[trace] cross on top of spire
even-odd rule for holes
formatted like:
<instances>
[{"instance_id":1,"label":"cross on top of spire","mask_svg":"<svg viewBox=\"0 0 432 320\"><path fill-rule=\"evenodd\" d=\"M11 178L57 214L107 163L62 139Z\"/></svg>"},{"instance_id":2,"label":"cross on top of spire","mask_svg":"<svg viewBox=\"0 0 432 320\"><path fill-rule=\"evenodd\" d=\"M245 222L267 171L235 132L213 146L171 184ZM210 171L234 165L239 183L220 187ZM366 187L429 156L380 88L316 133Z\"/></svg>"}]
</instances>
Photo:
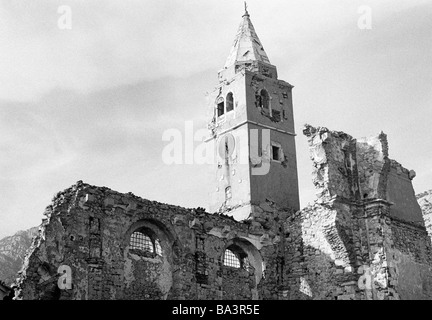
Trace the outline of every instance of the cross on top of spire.
<instances>
[{"instance_id":1,"label":"cross on top of spire","mask_svg":"<svg viewBox=\"0 0 432 320\"><path fill-rule=\"evenodd\" d=\"M243 14L249 16L249 14L247 10L247 5L246 1L244 1L245 13Z\"/></svg>"}]
</instances>

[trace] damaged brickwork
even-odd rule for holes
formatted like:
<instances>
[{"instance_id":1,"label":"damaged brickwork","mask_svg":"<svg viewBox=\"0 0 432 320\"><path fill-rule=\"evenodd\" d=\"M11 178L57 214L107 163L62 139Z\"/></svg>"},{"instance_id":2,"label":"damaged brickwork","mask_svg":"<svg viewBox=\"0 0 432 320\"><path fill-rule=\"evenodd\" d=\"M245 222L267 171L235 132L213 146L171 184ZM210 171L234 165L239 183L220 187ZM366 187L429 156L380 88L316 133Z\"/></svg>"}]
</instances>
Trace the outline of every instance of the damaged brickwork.
<instances>
[{"instance_id":1,"label":"damaged brickwork","mask_svg":"<svg viewBox=\"0 0 432 320\"><path fill-rule=\"evenodd\" d=\"M287 240L289 269L286 275L290 283L289 288L298 287L301 282L308 283L308 296L313 299L376 299L380 300L395 299L432 299L431 239L428 235L415 198L411 182L415 173L404 168L397 162L388 158L388 145L386 135L382 133L375 137L357 141L343 132L331 131L326 128L306 125L303 132L308 138L311 158L313 162L313 182L316 187L318 198L315 203L301 210L285 221L285 231L288 236ZM302 299L306 293L290 290L291 299Z\"/></svg>"},{"instance_id":2,"label":"damaged brickwork","mask_svg":"<svg viewBox=\"0 0 432 320\"><path fill-rule=\"evenodd\" d=\"M109 189L96 187L79 182L70 188L58 194L45 212L46 217L26 259L19 281L19 296L24 299L276 299L283 284L281 264L284 248L277 217L283 218L289 214L273 207L270 202L256 208L253 219L240 223L225 215L211 215L200 209L188 209L142 199L131 194L120 194ZM160 243L162 255L142 255L130 246L132 232L144 229L152 232ZM248 268L236 268L225 266L223 260L225 250L232 247L248 259ZM65 265L71 268L72 287L60 290L58 268Z\"/></svg>"},{"instance_id":3,"label":"damaged brickwork","mask_svg":"<svg viewBox=\"0 0 432 320\"><path fill-rule=\"evenodd\" d=\"M103 187L90 186L81 182L58 194L45 212L46 216L27 256L20 276L18 296L23 299L285 299L350 299L363 300L432 299L431 241L422 218L417 216L419 208L410 183L415 174L388 157L388 142L385 134L357 141L347 134L307 125L303 131L308 138L313 166L313 178L318 197L315 203L299 211L278 208L276 204L269 200L254 206L250 218L241 222L223 214L210 214L201 209L188 209L146 200L130 194L122 194ZM132 233L144 229L160 246L160 253L144 254L131 246ZM71 288L60 288L58 269L63 266L71 267ZM430 227L430 192L416 196L423 207L426 225ZM224 253L228 248L239 257L239 267L224 265Z\"/></svg>"},{"instance_id":4,"label":"damaged brickwork","mask_svg":"<svg viewBox=\"0 0 432 320\"><path fill-rule=\"evenodd\" d=\"M225 66L218 74L219 84L208 96L210 137L220 157L212 172L210 214L201 208L189 209L142 199L130 193L122 194L104 187L91 186L80 181L68 189L57 194L45 212L45 218L27 255L19 277L17 295L19 299L138 299L228 299L232 300L261 299L397 300L402 299L432 299L431 225L430 194L419 196L427 209L422 211L417 202L412 184L415 173L390 158L387 137L383 132L372 138L356 139L343 132L305 125L303 132L308 139L317 199L315 203L300 210L299 201L292 93L293 85L278 79L276 66L271 65L246 10Z\"/></svg>"}]
</instances>

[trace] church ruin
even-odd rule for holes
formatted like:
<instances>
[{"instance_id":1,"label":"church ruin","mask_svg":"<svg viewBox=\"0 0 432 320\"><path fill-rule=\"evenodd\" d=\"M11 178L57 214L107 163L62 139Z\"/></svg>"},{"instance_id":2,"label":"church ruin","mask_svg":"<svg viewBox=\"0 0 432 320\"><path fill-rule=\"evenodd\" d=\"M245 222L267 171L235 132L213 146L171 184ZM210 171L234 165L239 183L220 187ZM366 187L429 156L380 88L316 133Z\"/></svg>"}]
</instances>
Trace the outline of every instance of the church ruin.
<instances>
[{"instance_id":1,"label":"church ruin","mask_svg":"<svg viewBox=\"0 0 432 320\"><path fill-rule=\"evenodd\" d=\"M57 194L47 209L38 235L34 240L20 275L17 295L23 299L276 299L387 300L432 298L432 278L431 241L411 183L416 174L389 158L387 139L383 133L369 139L356 139L345 133L306 125L303 132L308 138L313 169L313 182L317 190L317 202L300 210L297 172L292 93L292 85L278 78L277 69L270 61L246 11L243 16L229 56L222 70L218 74L219 83L210 96L209 142L213 140L219 159L214 165L209 214L200 208L190 209L143 199L130 193L122 194L104 187L91 186L80 181L71 187Z\"/></svg>"}]
</instances>

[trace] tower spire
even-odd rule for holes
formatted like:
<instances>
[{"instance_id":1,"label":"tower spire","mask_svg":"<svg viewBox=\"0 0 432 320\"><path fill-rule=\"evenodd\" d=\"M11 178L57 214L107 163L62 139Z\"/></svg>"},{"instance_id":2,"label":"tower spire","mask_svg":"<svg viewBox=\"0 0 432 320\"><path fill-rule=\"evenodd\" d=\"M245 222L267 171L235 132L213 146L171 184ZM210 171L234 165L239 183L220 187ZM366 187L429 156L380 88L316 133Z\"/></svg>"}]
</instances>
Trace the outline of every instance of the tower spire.
<instances>
[{"instance_id":1,"label":"tower spire","mask_svg":"<svg viewBox=\"0 0 432 320\"><path fill-rule=\"evenodd\" d=\"M248 9L246 1L244 3L245 8L245 12L242 17L243 18L238 29L234 42L229 55L223 68L227 68L238 62L254 61L258 61L270 64L268 57L256 33L249 16Z\"/></svg>"}]
</instances>

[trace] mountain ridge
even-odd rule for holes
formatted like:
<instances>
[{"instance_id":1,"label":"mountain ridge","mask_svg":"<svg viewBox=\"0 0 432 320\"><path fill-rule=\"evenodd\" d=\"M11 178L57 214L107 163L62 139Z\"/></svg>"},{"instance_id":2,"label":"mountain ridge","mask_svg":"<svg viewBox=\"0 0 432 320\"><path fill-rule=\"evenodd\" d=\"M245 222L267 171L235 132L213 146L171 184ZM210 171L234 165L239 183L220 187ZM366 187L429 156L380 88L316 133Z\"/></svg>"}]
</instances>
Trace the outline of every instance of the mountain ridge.
<instances>
[{"instance_id":1,"label":"mountain ridge","mask_svg":"<svg viewBox=\"0 0 432 320\"><path fill-rule=\"evenodd\" d=\"M18 272L22 267L27 250L29 249L32 242L33 237L37 234L39 227L33 227L33 228L18 231L14 234L0 239L0 280L4 281L6 285L10 285L15 281Z\"/></svg>"}]
</instances>

